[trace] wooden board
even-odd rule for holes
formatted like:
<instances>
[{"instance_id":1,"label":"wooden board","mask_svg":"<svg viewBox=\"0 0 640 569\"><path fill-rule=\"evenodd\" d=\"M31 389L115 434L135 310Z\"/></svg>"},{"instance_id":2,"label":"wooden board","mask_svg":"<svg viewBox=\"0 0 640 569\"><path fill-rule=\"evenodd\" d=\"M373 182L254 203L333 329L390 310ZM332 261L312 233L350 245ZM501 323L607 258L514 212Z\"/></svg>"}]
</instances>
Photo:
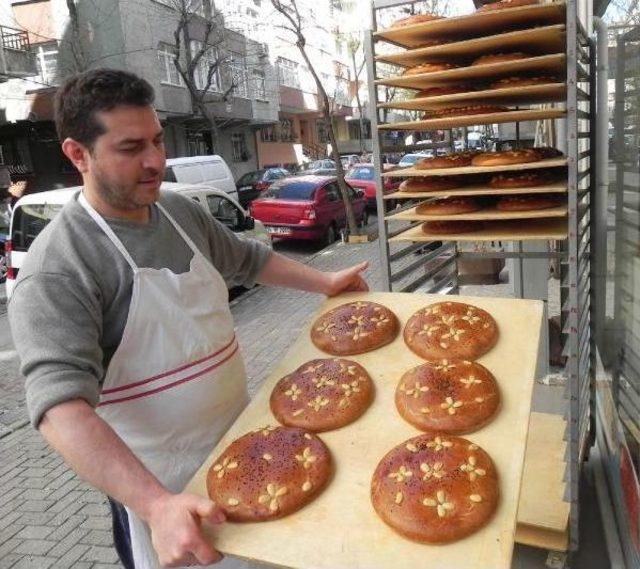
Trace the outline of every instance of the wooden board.
<instances>
[{"instance_id":1,"label":"wooden board","mask_svg":"<svg viewBox=\"0 0 640 569\"><path fill-rule=\"evenodd\" d=\"M488 298L455 297L456 301L467 302L489 311L497 321L500 329L499 343L479 361L493 372L501 388L502 406L495 420L480 431L466 436L490 452L499 473L501 498L496 515L486 527L464 540L444 546L431 546L414 543L399 536L377 517L370 502L370 480L377 464L387 451L420 432L400 418L394 407L394 393L400 374L423 361L408 350L401 335L392 343L378 350L352 357L369 371L376 384L376 396L372 405L358 421L344 428L320 435L335 457L336 473L329 486L317 500L293 515L267 523L223 525L213 540L215 546L225 553L289 568L320 569L396 569L400 567L424 567L427 562L430 569L509 569L511 564L518 500L542 321L542 303L537 301ZM219 443L186 489L204 496L206 473L213 461L230 442L245 433L275 421L269 410L268 400L274 385L282 377L311 358L326 357L311 344L307 327L243 413ZM394 293L357 293L326 300L317 315L344 302L358 299L376 301L393 308L403 325L415 311L430 303L443 300L443 296Z\"/></svg>"},{"instance_id":2,"label":"wooden board","mask_svg":"<svg viewBox=\"0 0 640 569\"><path fill-rule=\"evenodd\" d=\"M528 53L540 55L565 51L566 34L564 24L555 25L515 31L434 46L417 48L395 53L380 55L376 56L377 61L409 67L428 61L456 58L469 59L473 60L483 54L510 51L524 51Z\"/></svg>"},{"instance_id":3,"label":"wooden board","mask_svg":"<svg viewBox=\"0 0 640 569\"><path fill-rule=\"evenodd\" d=\"M565 484L563 480L565 468L565 456L566 444L563 440L565 429L565 419L561 416L548 413L531 412L531 416L524 471L517 519L517 523L562 533L566 531L569 516L570 504L564 501Z\"/></svg>"},{"instance_id":4,"label":"wooden board","mask_svg":"<svg viewBox=\"0 0 640 569\"><path fill-rule=\"evenodd\" d=\"M389 221L424 221L447 220L477 220L481 221L496 220L525 219L534 219L558 217L566 217L568 210L566 205L541 210L523 211L503 211L497 210L494 205L475 212L452 215L426 215L416 213L416 207L394 214L384 217Z\"/></svg>"},{"instance_id":5,"label":"wooden board","mask_svg":"<svg viewBox=\"0 0 640 569\"><path fill-rule=\"evenodd\" d=\"M451 168L443 168L427 170L420 170L413 167L409 168L395 170L383 173L381 177L399 177L403 178L408 177L443 176L469 174L491 173L495 172L516 171L521 171L533 169L557 167L567 166L567 162L566 158L553 158L535 162L521 164L497 166L488 166L482 167L474 166L470 166Z\"/></svg>"},{"instance_id":6,"label":"wooden board","mask_svg":"<svg viewBox=\"0 0 640 569\"><path fill-rule=\"evenodd\" d=\"M566 83L549 83L545 84L495 89L490 89L445 95L417 98L378 104L378 108L389 108L411 110L426 110L469 105L473 104L518 105L525 105L549 102L560 102L566 100Z\"/></svg>"},{"instance_id":7,"label":"wooden board","mask_svg":"<svg viewBox=\"0 0 640 569\"><path fill-rule=\"evenodd\" d=\"M534 220L513 222L505 221L499 221L486 223L483 229L472 232L447 235L423 232L420 225L413 227L402 233L389 239L390 242L408 242L455 241L516 241L539 240L563 240L567 238L567 219L558 218L547 220Z\"/></svg>"},{"instance_id":8,"label":"wooden board","mask_svg":"<svg viewBox=\"0 0 640 569\"><path fill-rule=\"evenodd\" d=\"M552 551L567 551L569 543L569 533L568 524L563 532L554 531L518 523L516 531L515 541L520 544L547 550Z\"/></svg>"},{"instance_id":9,"label":"wooden board","mask_svg":"<svg viewBox=\"0 0 640 569\"><path fill-rule=\"evenodd\" d=\"M424 120L404 122L399 122L379 125L379 130L405 130L422 131L456 128L454 127L471 126L485 124L495 124L511 122L536 121L546 119L555 119L562 118L566 115L566 111L558 109L537 109L535 110L524 110L470 115L447 118L437 118Z\"/></svg>"},{"instance_id":10,"label":"wooden board","mask_svg":"<svg viewBox=\"0 0 640 569\"><path fill-rule=\"evenodd\" d=\"M394 44L406 47L419 47L423 39L438 37L476 37L496 34L510 27L522 27L533 26L537 24L561 24L565 22L565 12L566 6L563 1L515 8L498 11L482 12L416 24L400 28L389 28L375 33L374 38L388 41Z\"/></svg>"},{"instance_id":11,"label":"wooden board","mask_svg":"<svg viewBox=\"0 0 640 569\"><path fill-rule=\"evenodd\" d=\"M529 72L546 75L564 75L566 60L564 52L548 55L532 57L519 60L462 67L439 71L410 75L392 76L376 80L375 84L404 88L421 89L446 83L457 82L476 82L480 80L487 80Z\"/></svg>"},{"instance_id":12,"label":"wooden board","mask_svg":"<svg viewBox=\"0 0 640 569\"><path fill-rule=\"evenodd\" d=\"M560 182L544 186L525 188L511 188L503 189L493 188L489 186L468 186L450 190L426 192L404 192L398 191L384 195L384 200L413 199L426 199L432 197L447 197L464 196L487 195L515 195L528 194L551 193L567 193L567 182Z\"/></svg>"}]
</instances>

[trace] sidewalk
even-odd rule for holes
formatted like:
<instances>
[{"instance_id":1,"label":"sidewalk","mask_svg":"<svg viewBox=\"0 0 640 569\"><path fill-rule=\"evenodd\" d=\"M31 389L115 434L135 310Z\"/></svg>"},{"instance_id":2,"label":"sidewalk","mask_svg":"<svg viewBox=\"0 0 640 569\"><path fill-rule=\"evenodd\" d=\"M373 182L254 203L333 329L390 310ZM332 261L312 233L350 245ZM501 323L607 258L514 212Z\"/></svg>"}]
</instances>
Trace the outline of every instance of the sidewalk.
<instances>
[{"instance_id":1,"label":"sidewalk","mask_svg":"<svg viewBox=\"0 0 640 569\"><path fill-rule=\"evenodd\" d=\"M110 520L105 498L77 478L29 425L25 425L26 418L22 381L18 376L18 360L14 357L9 361L0 361L0 399L3 411L0 415L0 569L46 568L109 569L120 567L111 539ZM299 334L301 329L323 300L322 296L289 290L256 287L231 303L233 314L238 328L237 333L246 363L252 396ZM323 270L336 270L367 259L372 265L366 276L373 290L381 287L377 242L359 245L337 244L314 255L307 263ZM0 315L5 311L4 303L0 300ZM282 323L276 330L274 322Z\"/></svg>"}]
</instances>

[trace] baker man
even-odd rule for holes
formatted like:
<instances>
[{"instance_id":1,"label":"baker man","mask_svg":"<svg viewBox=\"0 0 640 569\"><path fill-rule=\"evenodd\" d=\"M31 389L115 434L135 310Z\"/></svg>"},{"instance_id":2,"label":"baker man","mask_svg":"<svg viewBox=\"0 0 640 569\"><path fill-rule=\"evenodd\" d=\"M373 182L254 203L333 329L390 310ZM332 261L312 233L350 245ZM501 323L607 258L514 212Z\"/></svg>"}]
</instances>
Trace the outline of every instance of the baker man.
<instances>
[{"instance_id":1,"label":"baker man","mask_svg":"<svg viewBox=\"0 0 640 569\"><path fill-rule=\"evenodd\" d=\"M32 423L79 476L111 497L116 547L125 568L150 569L160 566L209 565L222 558L202 537L201 523L223 523L224 515L210 500L181 491L248 401L245 372L235 336L226 285L259 283L285 286L332 296L345 291L368 290L361 275L366 263L336 273L324 273L281 256L258 242L239 238L207 214L198 204L175 193L159 191L165 168L164 132L153 107L154 93L148 82L128 72L99 68L71 78L59 89L56 100L56 125L64 153L81 173L84 186L33 242L9 304L10 323L26 381L27 405Z\"/></svg>"}]
</instances>

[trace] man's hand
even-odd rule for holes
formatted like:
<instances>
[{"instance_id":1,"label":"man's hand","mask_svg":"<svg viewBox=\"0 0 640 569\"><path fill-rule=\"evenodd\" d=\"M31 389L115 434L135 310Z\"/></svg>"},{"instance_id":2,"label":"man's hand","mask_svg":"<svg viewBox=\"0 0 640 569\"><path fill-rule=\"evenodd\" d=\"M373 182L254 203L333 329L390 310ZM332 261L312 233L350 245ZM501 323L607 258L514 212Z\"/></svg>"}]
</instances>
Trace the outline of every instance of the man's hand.
<instances>
[{"instance_id":1,"label":"man's hand","mask_svg":"<svg viewBox=\"0 0 640 569\"><path fill-rule=\"evenodd\" d=\"M326 274L327 282L325 293L328 297L336 296L344 292L365 292L370 289L361 274L368 268L368 262L364 262L340 271Z\"/></svg>"},{"instance_id":2,"label":"man's hand","mask_svg":"<svg viewBox=\"0 0 640 569\"><path fill-rule=\"evenodd\" d=\"M211 501L205 498L191 494L169 494L158 499L150 509L147 522L151 530L153 547L158 555L161 565L167 567L176 567L188 565L207 565L218 562L222 559L222 555L206 542L201 529L201 522L207 522L217 524L223 523L225 519L224 513Z\"/></svg>"}]
</instances>

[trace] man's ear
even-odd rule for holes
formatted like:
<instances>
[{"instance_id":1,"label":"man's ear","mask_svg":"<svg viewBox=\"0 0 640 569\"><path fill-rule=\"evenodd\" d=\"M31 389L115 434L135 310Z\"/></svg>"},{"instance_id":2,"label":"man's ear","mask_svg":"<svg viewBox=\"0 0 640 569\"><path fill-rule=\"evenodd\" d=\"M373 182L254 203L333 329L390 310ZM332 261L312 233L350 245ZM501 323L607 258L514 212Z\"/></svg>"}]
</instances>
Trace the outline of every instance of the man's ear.
<instances>
[{"instance_id":1,"label":"man's ear","mask_svg":"<svg viewBox=\"0 0 640 569\"><path fill-rule=\"evenodd\" d=\"M71 138L66 138L62 144L62 151L77 169L81 173L86 173L88 170L88 164L89 150L82 144Z\"/></svg>"}]
</instances>

